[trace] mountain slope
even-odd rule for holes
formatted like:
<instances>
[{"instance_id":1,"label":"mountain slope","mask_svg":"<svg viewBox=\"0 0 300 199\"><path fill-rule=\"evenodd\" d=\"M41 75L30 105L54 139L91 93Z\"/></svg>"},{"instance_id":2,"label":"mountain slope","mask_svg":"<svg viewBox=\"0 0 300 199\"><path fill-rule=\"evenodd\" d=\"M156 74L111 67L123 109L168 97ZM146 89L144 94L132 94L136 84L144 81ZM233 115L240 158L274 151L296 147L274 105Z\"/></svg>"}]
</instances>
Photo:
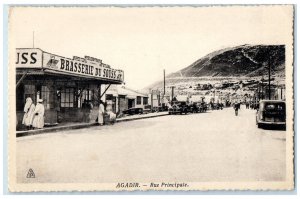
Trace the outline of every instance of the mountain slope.
<instances>
[{"instance_id":1,"label":"mountain slope","mask_svg":"<svg viewBox=\"0 0 300 199\"><path fill-rule=\"evenodd\" d=\"M270 60L271 69L273 73L284 72L285 56L285 45L243 45L235 47L223 49L209 54L202 58L198 60L189 66L177 72L171 74L167 76L167 78L186 77L202 77L206 76L215 77L238 76L257 76L266 71L268 67L267 66L268 60Z\"/></svg>"}]
</instances>

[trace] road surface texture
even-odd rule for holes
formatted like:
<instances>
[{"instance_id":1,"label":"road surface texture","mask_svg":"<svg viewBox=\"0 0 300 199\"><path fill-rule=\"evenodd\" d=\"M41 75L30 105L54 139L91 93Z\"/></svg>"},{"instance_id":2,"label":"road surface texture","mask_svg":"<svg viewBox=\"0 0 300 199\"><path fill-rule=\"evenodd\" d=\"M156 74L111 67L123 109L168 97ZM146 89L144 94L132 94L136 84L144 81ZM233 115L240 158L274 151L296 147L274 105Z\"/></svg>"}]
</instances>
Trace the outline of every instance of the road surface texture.
<instances>
[{"instance_id":1,"label":"road surface texture","mask_svg":"<svg viewBox=\"0 0 300 199\"><path fill-rule=\"evenodd\" d=\"M255 115L256 111L243 108L236 117L233 108L211 111L204 113L181 115L173 115L126 122L119 123L107 126L97 126L89 128L65 131L17 138L17 182L43 182L70 183L74 182L81 183L87 182L92 183L113 182L160 182L164 181L189 182L208 182L213 181L217 182L232 181L278 181L285 180L286 136L285 131L257 129L255 122ZM30 168L35 172L35 178L25 178Z\"/></svg>"}]
</instances>

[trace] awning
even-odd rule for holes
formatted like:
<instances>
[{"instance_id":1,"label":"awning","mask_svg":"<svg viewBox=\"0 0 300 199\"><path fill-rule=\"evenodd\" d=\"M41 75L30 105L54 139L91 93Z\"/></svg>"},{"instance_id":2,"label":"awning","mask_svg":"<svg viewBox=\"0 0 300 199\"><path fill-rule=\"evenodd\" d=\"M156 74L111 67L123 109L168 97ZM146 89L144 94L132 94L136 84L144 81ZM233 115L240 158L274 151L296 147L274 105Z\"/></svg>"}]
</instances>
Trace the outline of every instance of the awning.
<instances>
[{"instance_id":1,"label":"awning","mask_svg":"<svg viewBox=\"0 0 300 199\"><path fill-rule=\"evenodd\" d=\"M16 75L25 75L23 74L32 75L43 75L46 73L41 69L17 69L16 71Z\"/></svg>"},{"instance_id":2,"label":"awning","mask_svg":"<svg viewBox=\"0 0 300 199\"><path fill-rule=\"evenodd\" d=\"M138 96L143 97L148 97L147 95L143 94L127 88L123 87L118 87L118 91L117 91L119 95L124 95L128 98L134 99Z\"/></svg>"}]
</instances>

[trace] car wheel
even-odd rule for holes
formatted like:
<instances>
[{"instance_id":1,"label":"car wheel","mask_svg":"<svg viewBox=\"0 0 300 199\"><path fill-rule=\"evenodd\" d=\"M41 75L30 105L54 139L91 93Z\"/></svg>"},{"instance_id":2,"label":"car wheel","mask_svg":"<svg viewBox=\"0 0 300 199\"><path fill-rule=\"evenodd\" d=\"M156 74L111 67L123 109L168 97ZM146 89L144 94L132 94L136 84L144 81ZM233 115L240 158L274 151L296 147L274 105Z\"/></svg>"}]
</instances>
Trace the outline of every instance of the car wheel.
<instances>
[{"instance_id":1,"label":"car wheel","mask_svg":"<svg viewBox=\"0 0 300 199\"><path fill-rule=\"evenodd\" d=\"M258 123L257 126L258 128L262 128L264 126L262 124Z\"/></svg>"}]
</instances>

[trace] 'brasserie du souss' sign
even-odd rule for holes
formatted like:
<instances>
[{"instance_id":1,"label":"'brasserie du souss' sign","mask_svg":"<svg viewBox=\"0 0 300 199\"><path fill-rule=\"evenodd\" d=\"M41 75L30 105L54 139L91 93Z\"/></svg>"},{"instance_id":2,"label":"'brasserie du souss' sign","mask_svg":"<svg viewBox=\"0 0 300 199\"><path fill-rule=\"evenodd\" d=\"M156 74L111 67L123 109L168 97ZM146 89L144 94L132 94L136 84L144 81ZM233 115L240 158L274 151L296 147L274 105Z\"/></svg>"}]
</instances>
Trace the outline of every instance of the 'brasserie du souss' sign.
<instances>
[{"instance_id":1,"label":"'brasserie du souss' sign","mask_svg":"<svg viewBox=\"0 0 300 199\"><path fill-rule=\"evenodd\" d=\"M97 78L115 80L122 82L124 81L124 74L122 70L114 69L109 66L110 65L105 64L99 59L87 56L84 58L77 57L73 57L73 59L67 58L49 53L43 51L39 49L30 48L26 49L24 48L16 49L16 68L36 68L41 67L44 69L53 70L74 75L94 77Z\"/></svg>"}]
</instances>

